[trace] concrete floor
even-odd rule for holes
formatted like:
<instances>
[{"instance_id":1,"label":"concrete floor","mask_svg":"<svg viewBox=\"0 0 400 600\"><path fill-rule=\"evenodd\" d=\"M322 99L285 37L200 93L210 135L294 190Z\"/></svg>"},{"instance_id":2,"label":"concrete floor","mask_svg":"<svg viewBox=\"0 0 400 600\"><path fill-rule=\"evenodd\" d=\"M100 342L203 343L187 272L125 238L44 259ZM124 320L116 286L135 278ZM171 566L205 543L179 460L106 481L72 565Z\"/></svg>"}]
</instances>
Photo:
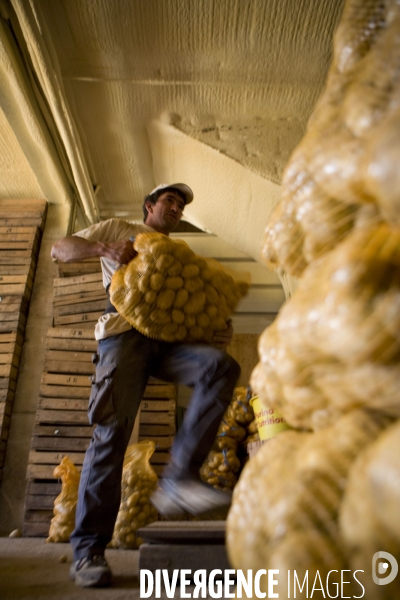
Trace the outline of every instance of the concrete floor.
<instances>
[{"instance_id":1,"label":"concrete floor","mask_svg":"<svg viewBox=\"0 0 400 600\"><path fill-rule=\"evenodd\" d=\"M85 589L79 588L70 580L68 575L73 553L69 544L51 543L46 543L44 538L16 538L0 537L0 600L51 600L55 599L70 600L86 599L101 600L135 600L140 598L138 574L138 551L106 550L106 556L114 575L113 586L109 588Z\"/></svg>"}]
</instances>

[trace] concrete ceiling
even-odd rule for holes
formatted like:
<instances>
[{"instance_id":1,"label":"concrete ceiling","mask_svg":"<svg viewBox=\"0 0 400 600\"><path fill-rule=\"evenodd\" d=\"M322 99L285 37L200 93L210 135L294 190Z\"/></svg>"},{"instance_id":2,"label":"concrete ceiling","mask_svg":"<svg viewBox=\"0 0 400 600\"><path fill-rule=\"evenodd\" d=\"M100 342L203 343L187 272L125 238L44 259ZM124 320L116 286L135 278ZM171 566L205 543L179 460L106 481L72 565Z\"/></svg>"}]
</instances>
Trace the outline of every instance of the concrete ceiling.
<instances>
[{"instance_id":1,"label":"concrete ceiling","mask_svg":"<svg viewBox=\"0 0 400 600\"><path fill-rule=\"evenodd\" d=\"M332 39L343 9L343 0L29 0L0 0L3 23L12 24L23 52L23 37L33 70L41 71L37 78L65 150L60 151L59 139L49 152L65 154L50 171L70 163L68 177L78 196L86 194L78 172L82 172L94 205L89 221L114 215L140 221L142 199L157 183L185 180L195 191L195 201L185 212L186 220L237 245L239 249L258 260L268 215L279 198L281 176L289 156L305 132L307 121L323 88L332 55ZM67 201L68 194L53 193L40 165L37 153L23 138L9 98L1 94L0 148L7 148L6 157L0 158L0 198L29 196L40 189L49 202ZM69 126L69 135L63 132L63 123ZM23 176L21 162L27 161ZM50 129L50 137L57 137Z\"/></svg>"}]
</instances>

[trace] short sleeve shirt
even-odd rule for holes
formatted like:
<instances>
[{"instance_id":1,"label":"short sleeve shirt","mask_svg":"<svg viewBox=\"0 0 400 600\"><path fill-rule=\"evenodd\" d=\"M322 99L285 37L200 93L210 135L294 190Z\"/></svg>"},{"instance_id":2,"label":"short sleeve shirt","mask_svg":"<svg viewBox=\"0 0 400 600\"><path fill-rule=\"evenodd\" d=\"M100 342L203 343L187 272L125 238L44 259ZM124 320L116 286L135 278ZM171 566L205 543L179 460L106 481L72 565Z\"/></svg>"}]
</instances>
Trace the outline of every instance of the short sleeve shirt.
<instances>
[{"instance_id":1,"label":"short sleeve shirt","mask_svg":"<svg viewBox=\"0 0 400 600\"><path fill-rule=\"evenodd\" d=\"M90 241L114 242L116 241L134 239L139 233L146 232L155 232L154 229L144 224L132 223L121 219L113 218L95 224L74 234ZM127 331L133 327L118 313L116 312L102 315L97 322L95 329L95 338L98 340ZM107 258L100 257L104 287L107 288L111 281L112 275L121 265Z\"/></svg>"}]
</instances>

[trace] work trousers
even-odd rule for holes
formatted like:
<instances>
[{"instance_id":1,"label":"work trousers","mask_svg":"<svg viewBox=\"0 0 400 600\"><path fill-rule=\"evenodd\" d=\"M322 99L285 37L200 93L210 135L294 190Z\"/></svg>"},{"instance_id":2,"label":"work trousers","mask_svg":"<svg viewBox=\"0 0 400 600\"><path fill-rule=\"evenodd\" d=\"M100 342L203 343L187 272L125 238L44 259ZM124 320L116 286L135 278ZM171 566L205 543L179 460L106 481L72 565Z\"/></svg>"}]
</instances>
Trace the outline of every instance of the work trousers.
<instances>
[{"instance_id":1,"label":"work trousers","mask_svg":"<svg viewBox=\"0 0 400 600\"><path fill-rule=\"evenodd\" d=\"M240 367L234 359L223 351L206 344L191 344L159 342L142 335L135 328L125 332L99 341L95 376L93 381L88 411L90 423L96 424L90 445L86 453L81 474L75 525L71 538L75 560L90 555L102 554L111 539L121 499L121 481L124 455L131 436L136 415L150 375L165 381L183 384L193 388L193 393L182 424L175 437L170 464L166 468L165 476L175 479L199 478L199 470L213 443L223 415L232 398L233 391L240 373Z\"/></svg>"}]
</instances>

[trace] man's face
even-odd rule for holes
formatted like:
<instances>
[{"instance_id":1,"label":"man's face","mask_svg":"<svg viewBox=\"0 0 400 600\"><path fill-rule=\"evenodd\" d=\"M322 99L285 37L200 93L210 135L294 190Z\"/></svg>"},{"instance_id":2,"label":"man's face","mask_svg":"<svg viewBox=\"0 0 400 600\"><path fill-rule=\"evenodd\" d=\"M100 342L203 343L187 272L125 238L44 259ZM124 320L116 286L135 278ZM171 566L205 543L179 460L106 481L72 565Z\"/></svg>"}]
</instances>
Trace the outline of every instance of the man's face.
<instances>
[{"instance_id":1,"label":"man's face","mask_svg":"<svg viewBox=\"0 0 400 600\"><path fill-rule=\"evenodd\" d=\"M167 233L174 230L178 225L181 219L185 205L184 201L180 195L174 191L165 191L158 199L155 205L147 204L148 216L146 220L146 223L160 232Z\"/></svg>"}]
</instances>

